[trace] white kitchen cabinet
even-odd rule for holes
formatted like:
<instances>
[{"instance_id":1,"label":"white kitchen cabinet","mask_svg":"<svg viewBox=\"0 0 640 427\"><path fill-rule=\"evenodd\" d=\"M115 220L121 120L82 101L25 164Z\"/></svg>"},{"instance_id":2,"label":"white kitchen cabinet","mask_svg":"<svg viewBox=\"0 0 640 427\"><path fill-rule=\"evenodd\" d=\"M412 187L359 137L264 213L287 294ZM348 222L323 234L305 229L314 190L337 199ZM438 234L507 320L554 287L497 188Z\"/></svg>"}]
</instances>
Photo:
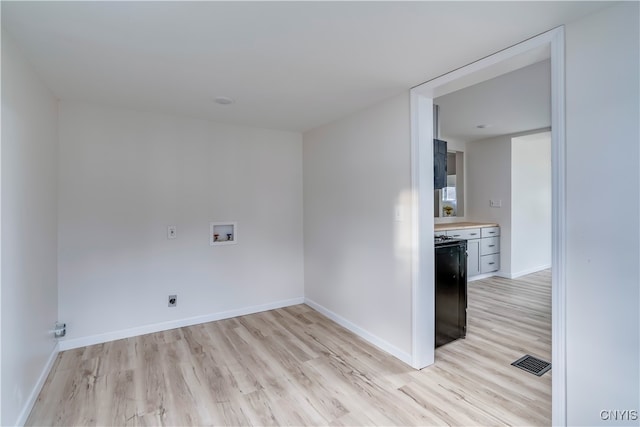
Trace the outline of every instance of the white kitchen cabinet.
<instances>
[{"instance_id":1,"label":"white kitchen cabinet","mask_svg":"<svg viewBox=\"0 0 640 427\"><path fill-rule=\"evenodd\" d=\"M481 256L495 254L500 252L500 240L499 236L495 237L488 237L480 239L480 252Z\"/></svg>"},{"instance_id":2,"label":"white kitchen cabinet","mask_svg":"<svg viewBox=\"0 0 640 427\"><path fill-rule=\"evenodd\" d=\"M494 224L472 223L453 223L446 226L440 226L434 234L437 236L444 235L449 237L467 240L467 276L470 281L479 278L489 276L500 269L500 227Z\"/></svg>"},{"instance_id":3,"label":"white kitchen cabinet","mask_svg":"<svg viewBox=\"0 0 640 427\"><path fill-rule=\"evenodd\" d=\"M494 272L500 269L500 261L499 254L491 254L489 255L484 255L480 257L480 274L484 274Z\"/></svg>"},{"instance_id":4,"label":"white kitchen cabinet","mask_svg":"<svg viewBox=\"0 0 640 427\"><path fill-rule=\"evenodd\" d=\"M447 236L459 239L471 240L472 239L479 239L481 236L481 228L472 228L470 229L463 229L447 230L446 233Z\"/></svg>"},{"instance_id":5,"label":"white kitchen cabinet","mask_svg":"<svg viewBox=\"0 0 640 427\"><path fill-rule=\"evenodd\" d=\"M482 238L499 236L500 234L500 227L483 227L481 230L481 236Z\"/></svg>"},{"instance_id":6,"label":"white kitchen cabinet","mask_svg":"<svg viewBox=\"0 0 640 427\"><path fill-rule=\"evenodd\" d=\"M475 239L471 240L467 240L467 277L475 276L480 274L480 239Z\"/></svg>"},{"instance_id":7,"label":"white kitchen cabinet","mask_svg":"<svg viewBox=\"0 0 640 427\"><path fill-rule=\"evenodd\" d=\"M500 227L484 227L480 229L482 238L479 240L480 252L479 260L480 268L479 274L486 274L498 271L500 268ZM473 276L468 273L468 277Z\"/></svg>"}]
</instances>

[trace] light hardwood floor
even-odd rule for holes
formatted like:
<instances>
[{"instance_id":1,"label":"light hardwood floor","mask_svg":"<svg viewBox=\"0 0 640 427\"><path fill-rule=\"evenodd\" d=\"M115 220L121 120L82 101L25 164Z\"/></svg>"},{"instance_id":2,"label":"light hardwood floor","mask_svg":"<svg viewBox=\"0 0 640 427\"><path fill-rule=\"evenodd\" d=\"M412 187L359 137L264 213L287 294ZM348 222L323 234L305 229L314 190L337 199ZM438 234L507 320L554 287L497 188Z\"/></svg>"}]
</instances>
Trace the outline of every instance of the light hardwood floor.
<instances>
[{"instance_id":1,"label":"light hardwood floor","mask_svg":"<svg viewBox=\"0 0 640 427\"><path fill-rule=\"evenodd\" d=\"M309 307L302 305L101 344L60 353L28 420L27 425L358 425L551 425L551 371L539 378L512 366L511 362L528 353L549 361L551 341L551 314L550 271L544 271L515 280L493 278L469 283L468 337L436 349L436 365L417 371L365 342Z\"/></svg>"}]
</instances>

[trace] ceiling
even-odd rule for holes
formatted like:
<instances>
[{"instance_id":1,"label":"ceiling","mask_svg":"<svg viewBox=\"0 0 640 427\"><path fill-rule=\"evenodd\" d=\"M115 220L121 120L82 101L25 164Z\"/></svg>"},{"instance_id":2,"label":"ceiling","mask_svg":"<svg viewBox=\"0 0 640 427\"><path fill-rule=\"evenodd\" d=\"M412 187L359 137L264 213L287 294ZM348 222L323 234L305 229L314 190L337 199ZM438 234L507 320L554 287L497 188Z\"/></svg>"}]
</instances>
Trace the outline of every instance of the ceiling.
<instances>
[{"instance_id":1,"label":"ceiling","mask_svg":"<svg viewBox=\"0 0 640 427\"><path fill-rule=\"evenodd\" d=\"M503 135L551 127L551 79L550 60L546 59L500 76L437 98L433 102L439 106L440 136L444 139L451 139L462 142L468 142ZM479 129L477 125L487 125Z\"/></svg>"},{"instance_id":2,"label":"ceiling","mask_svg":"<svg viewBox=\"0 0 640 427\"><path fill-rule=\"evenodd\" d=\"M562 24L568 23L611 4L607 2L576 1L502 2L130 2L20 2L2 1L2 26L58 98L149 111L160 112L237 124L303 132L332 121L406 90L411 87ZM217 95L235 99L232 105L222 106L212 101Z\"/></svg>"}]
</instances>

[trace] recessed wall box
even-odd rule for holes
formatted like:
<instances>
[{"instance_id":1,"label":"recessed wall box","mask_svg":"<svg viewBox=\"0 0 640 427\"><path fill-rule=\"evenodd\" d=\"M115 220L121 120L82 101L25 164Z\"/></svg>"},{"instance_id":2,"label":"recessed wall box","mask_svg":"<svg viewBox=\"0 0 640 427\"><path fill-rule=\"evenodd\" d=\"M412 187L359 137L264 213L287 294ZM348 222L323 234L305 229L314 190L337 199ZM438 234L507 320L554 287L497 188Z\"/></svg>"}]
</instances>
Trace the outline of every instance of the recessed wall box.
<instances>
[{"instance_id":1,"label":"recessed wall box","mask_svg":"<svg viewBox=\"0 0 640 427\"><path fill-rule=\"evenodd\" d=\"M210 222L210 228L209 237L211 246L222 245L227 245L236 244L238 239L238 229L237 222L228 221L228 222L223 221L221 222Z\"/></svg>"}]
</instances>

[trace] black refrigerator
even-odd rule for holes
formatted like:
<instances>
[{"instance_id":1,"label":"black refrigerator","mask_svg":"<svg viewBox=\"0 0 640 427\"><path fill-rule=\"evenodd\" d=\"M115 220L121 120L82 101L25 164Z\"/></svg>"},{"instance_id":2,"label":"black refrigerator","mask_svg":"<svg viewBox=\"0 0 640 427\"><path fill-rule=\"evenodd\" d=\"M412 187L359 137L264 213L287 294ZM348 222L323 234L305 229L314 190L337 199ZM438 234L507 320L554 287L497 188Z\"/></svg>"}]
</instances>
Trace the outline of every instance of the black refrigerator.
<instances>
[{"instance_id":1,"label":"black refrigerator","mask_svg":"<svg viewBox=\"0 0 640 427\"><path fill-rule=\"evenodd\" d=\"M466 337L467 286L467 244L466 240L450 239L435 242L435 346L438 347L460 338Z\"/></svg>"}]
</instances>

